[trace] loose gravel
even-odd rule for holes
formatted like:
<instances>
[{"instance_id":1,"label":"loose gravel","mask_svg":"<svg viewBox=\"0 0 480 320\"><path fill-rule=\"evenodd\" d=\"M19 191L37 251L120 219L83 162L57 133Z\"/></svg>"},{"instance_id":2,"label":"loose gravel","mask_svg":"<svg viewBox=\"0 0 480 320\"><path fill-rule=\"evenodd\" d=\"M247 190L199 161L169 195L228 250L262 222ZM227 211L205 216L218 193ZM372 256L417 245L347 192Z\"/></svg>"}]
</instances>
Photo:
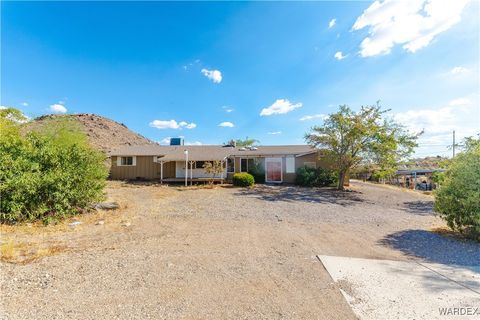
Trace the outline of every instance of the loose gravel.
<instances>
[{"instance_id":1,"label":"loose gravel","mask_svg":"<svg viewBox=\"0 0 480 320\"><path fill-rule=\"evenodd\" d=\"M1 295L0 318L9 319L292 319L355 319L354 314L316 255L327 255L400 260L417 259L431 262L473 264L480 262L479 244L450 239L444 242L445 236L423 237L434 227L443 226L443 222L434 216L431 210L432 198L418 193L356 182L352 186L352 192L341 193L327 189L309 189L285 186L263 186L252 189L226 188L181 188L111 182L108 190L109 200L119 202L121 209L77 218L83 223L73 226L56 226L29 232L8 229L2 236L2 240L54 243L65 247L65 251L24 264L1 263ZM440 241L444 253L428 254L430 248L440 251L431 241ZM467 248L467 253L452 253ZM401 235L407 233L405 244Z\"/></svg>"}]
</instances>

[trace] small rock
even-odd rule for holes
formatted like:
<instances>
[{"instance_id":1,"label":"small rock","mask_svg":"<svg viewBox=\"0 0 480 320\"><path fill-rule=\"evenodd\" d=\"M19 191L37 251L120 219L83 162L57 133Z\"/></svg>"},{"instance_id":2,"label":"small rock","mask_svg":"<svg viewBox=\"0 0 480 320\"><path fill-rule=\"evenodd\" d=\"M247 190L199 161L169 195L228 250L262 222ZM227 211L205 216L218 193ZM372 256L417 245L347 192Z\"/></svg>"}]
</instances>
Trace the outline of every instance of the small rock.
<instances>
[{"instance_id":1,"label":"small rock","mask_svg":"<svg viewBox=\"0 0 480 320\"><path fill-rule=\"evenodd\" d=\"M123 222L121 225L121 226L126 227L132 226L131 225L131 223L129 222Z\"/></svg>"},{"instance_id":2,"label":"small rock","mask_svg":"<svg viewBox=\"0 0 480 320\"><path fill-rule=\"evenodd\" d=\"M105 221L104 223L104 220L100 220L95 223L97 225L104 225Z\"/></svg>"},{"instance_id":3,"label":"small rock","mask_svg":"<svg viewBox=\"0 0 480 320\"><path fill-rule=\"evenodd\" d=\"M97 203L94 207L95 209L112 210L117 209L119 208L119 204L116 202L104 202L102 203Z\"/></svg>"},{"instance_id":4,"label":"small rock","mask_svg":"<svg viewBox=\"0 0 480 320\"><path fill-rule=\"evenodd\" d=\"M70 227L74 227L83 223L79 221L75 221L69 224Z\"/></svg>"}]
</instances>

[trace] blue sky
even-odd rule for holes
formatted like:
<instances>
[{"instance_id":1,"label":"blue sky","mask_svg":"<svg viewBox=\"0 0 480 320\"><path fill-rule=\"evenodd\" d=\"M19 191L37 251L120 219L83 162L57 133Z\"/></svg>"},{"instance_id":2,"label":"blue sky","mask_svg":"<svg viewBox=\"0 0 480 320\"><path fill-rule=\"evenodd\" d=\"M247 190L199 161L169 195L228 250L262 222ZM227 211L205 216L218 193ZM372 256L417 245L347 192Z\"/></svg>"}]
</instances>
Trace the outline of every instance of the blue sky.
<instances>
[{"instance_id":1,"label":"blue sky","mask_svg":"<svg viewBox=\"0 0 480 320\"><path fill-rule=\"evenodd\" d=\"M1 105L17 107L31 117L49 113L96 113L126 124L131 129L159 142L168 137L184 136L187 143L218 144L233 138L254 137L264 144L304 144L303 136L311 126L322 123L322 116L335 111L339 104L347 104L356 109L380 100L384 107L392 109L390 115L414 130L426 130L416 155L451 154L446 147L454 129L459 138L480 132L479 81L479 2L412 0L387 2L197 2L193 3L141 2L1 2Z\"/></svg>"}]
</instances>

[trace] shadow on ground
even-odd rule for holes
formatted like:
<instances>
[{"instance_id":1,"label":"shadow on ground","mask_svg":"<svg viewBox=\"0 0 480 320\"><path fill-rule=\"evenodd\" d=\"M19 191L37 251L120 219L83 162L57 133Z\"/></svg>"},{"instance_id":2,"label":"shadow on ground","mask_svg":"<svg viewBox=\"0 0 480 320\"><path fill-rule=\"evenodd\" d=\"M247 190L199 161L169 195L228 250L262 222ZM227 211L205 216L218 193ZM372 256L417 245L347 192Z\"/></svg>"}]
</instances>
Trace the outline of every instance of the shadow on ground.
<instances>
[{"instance_id":1,"label":"shadow on ground","mask_svg":"<svg viewBox=\"0 0 480 320\"><path fill-rule=\"evenodd\" d=\"M434 206L434 201L432 200L424 201L426 200L420 200L416 201L404 202L404 208L407 212L412 213L418 215L430 215L434 214L433 208Z\"/></svg>"},{"instance_id":2,"label":"shadow on ground","mask_svg":"<svg viewBox=\"0 0 480 320\"><path fill-rule=\"evenodd\" d=\"M382 245L389 247L393 249L399 250L408 255L424 259L429 262L448 264L455 264L465 266L476 266L480 265L480 243L467 240L461 240L424 230L415 230L411 229L398 232L388 235L378 242Z\"/></svg>"},{"instance_id":3,"label":"shadow on ground","mask_svg":"<svg viewBox=\"0 0 480 320\"><path fill-rule=\"evenodd\" d=\"M328 203L346 206L353 205L359 202L363 202L366 200L360 197L361 192L351 191L339 191L333 188L305 188L293 186L271 186L266 185L262 186L258 186L252 189L243 189L235 195L248 196L252 196L259 199L267 201L303 202L318 203Z\"/></svg>"}]
</instances>

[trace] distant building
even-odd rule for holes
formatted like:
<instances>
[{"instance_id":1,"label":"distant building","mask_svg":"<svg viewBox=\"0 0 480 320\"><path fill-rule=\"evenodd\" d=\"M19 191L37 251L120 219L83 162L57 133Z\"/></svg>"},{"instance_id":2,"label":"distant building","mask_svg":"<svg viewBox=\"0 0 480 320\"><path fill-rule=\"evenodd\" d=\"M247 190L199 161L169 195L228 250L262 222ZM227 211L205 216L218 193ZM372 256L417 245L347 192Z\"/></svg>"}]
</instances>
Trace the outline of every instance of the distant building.
<instances>
[{"instance_id":1,"label":"distant building","mask_svg":"<svg viewBox=\"0 0 480 320\"><path fill-rule=\"evenodd\" d=\"M404 187L411 189L428 191L434 189L435 187L432 177L435 172L444 172L444 169L415 169L398 170L396 173L396 179L395 183Z\"/></svg>"}]
</instances>

